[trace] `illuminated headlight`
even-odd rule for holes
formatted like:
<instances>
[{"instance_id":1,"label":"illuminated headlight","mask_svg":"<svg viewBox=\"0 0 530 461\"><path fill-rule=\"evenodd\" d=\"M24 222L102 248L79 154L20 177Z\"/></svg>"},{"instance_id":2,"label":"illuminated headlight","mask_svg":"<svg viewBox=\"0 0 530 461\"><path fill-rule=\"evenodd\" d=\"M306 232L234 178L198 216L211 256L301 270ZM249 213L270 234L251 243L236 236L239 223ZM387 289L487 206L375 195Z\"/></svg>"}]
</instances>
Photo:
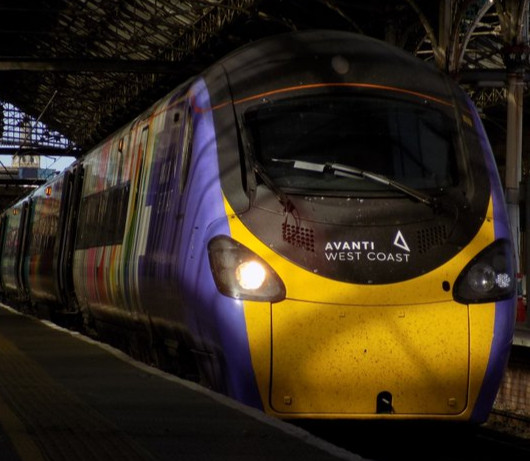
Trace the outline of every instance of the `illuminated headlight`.
<instances>
[{"instance_id":1,"label":"illuminated headlight","mask_svg":"<svg viewBox=\"0 0 530 461\"><path fill-rule=\"evenodd\" d=\"M255 290L260 288L263 284L266 278L266 271L263 265L256 261L245 261L239 265L236 269L236 278L241 288L249 290Z\"/></svg>"},{"instance_id":2,"label":"illuminated headlight","mask_svg":"<svg viewBox=\"0 0 530 461\"><path fill-rule=\"evenodd\" d=\"M233 298L275 302L285 299L285 287L280 278L267 262L238 242L226 236L217 236L210 241L208 245L209 260L214 280L219 291L225 295Z\"/></svg>"},{"instance_id":3,"label":"illuminated headlight","mask_svg":"<svg viewBox=\"0 0 530 461\"><path fill-rule=\"evenodd\" d=\"M496 301L512 297L515 293L514 260L512 251L509 242L505 240L498 240L486 248L473 259L464 269L457 279L454 286L453 293L455 299L460 302L465 303L480 303Z\"/></svg>"}]
</instances>

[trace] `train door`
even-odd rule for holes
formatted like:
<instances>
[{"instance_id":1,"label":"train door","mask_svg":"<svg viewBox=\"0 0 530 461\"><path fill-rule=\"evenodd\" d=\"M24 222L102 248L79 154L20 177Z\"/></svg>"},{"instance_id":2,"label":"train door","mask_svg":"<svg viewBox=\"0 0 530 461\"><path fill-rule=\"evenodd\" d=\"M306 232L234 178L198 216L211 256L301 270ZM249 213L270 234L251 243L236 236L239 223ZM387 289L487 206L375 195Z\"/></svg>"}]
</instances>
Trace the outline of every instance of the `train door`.
<instances>
[{"instance_id":1,"label":"train door","mask_svg":"<svg viewBox=\"0 0 530 461\"><path fill-rule=\"evenodd\" d=\"M181 250L182 241L184 233L183 225L184 225L183 219L186 213L185 189L188 181L192 153L193 131L193 122L191 108L188 108L185 113L185 116L182 127L181 141L182 149L179 153L178 160L179 165L178 186L178 208L177 212L178 220L178 224L176 236L176 241L177 249Z\"/></svg>"},{"instance_id":2,"label":"train door","mask_svg":"<svg viewBox=\"0 0 530 461\"><path fill-rule=\"evenodd\" d=\"M153 153L152 166L149 179L150 197L147 203L151 208L148 233L146 243L146 271L156 274L157 278L167 284L175 274L176 260L182 237L182 227L184 219L184 201L183 196L188 174L191 154L191 113L185 104L177 104L173 111L168 111L161 130L157 135L159 140ZM172 299L176 295L173 290Z\"/></svg>"},{"instance_id":3,"label":"train door","mask_svg":"<svg viewBox=\"0 0 530 461\"><path fill-rule=\"evenodd\" d=\"M191 154L192 115L186 98L179 92L166 101L166 110L161 110L153 121L148 161L143 179L145 195L141 204L143 227L142 239L138 239L139 258L138 277L140 301L152 329L155 342L154 349L161 367L181 367L177 373L196 375L193 362L188 353L189 333L184 327L188 324L190 313L183 310L183 293L179 278L186 270L178 253L189 246L185 235L183 237L183 229L193 212L186 216L185 203L186 186Z\"/></svg>"},{"instance_id":4,"label":"train door","mask_svg":"<svg viewBox=\"0 0 530 461\"><path fill-rule=\"evenodd\" d=\"M140 181L142 193L141 200L137 201L140 224L135 247L138 265L138 292L142 310L158 336L178 341L174 326L183 324L184 320L180 315L180 297L179 288L176 282L179 230L183 217L179 210L179 206L182 189L180 182L182 153L182 140L186 115L186 106L180 94L175 94L164 103L165 110L160 109L152 120L150 138L147 148L148 154L144 164L144 173Z\"/></svg>"},{"instance_id":5,"label":"train door","mask_svg":"<svg viewBox=\"0 0 530 461\"><path fill-rule=\"evenodd\" d=\"M24 264L24 256L26 252L28 236L28 220L30 204L30 199L12 208L8 230L9 234L8 239L9 254L6 255L7 270L6 279L6 286L12 293L17 301L23 302L27 300L27 283L25 283L26 278L24 274L25 269Z\"/></svg>"},{"instance_id":6,"label":"train door","mask_svg":"<svg viewBox=\"0 0 530 461\"><path fill-rule=\"evenodd\" d=\"M26 300L29 295L29 262L27 257L29 249L30 229L31 222L34 211L34 201L31 197L23 206L23 212L21 222L21 242L18 255L19 289L22 299Z\"/></svg>"},{"instance_id":7,"label":"train door","mask_svg":"<svg viewBox=\"0 0 530 461\"><path fill-rule=\"evenodd\" d=\"M179 176L182 129L184 118L182 105L178 104L163 115L164 120L159 121L160 130L153 135L158 138L153 150L147 197L145 205L150 208L148 231L145 243L145 249L143 270L145 275L149 274L156 279L154 283L161 284L156 290L161 295L170 280L171 264L173 264L178 222L181 218L178 211L178 205L181 192L178 184ZM152 280L151 280L148 286L141 289L142 295L154 289ZM147 296L143 303L147 302L151 295Z\"/></svg>"},{"instance_id":8,"label":"train door","mask_svg":"<svg viewBox=\"0 0 530 461\"><path fill-rule=\"evenodd\" d=\"M7 219L4 213L0 218L0 261L2 261L4 252L5 241L6 229ZM3 274L3 270L0 269L0 293L3 295L5 292L4 278Z\"/></svg>"},{"instance_id":9,"label":"train door","mask_svg":"<svg viewBox=\"0 0 530 461\"><path fill-rule=\"evenodd\" d=\"M79 210L84 174L84 169L82 165L76 165L72 171L65 174L65 181L59 220L59 236L56 273L57 288L62 304L68 312L77 312L78 309L74 286L72 269L75 244L75 238L77 230L77 219Z\"/></svg>"},{"instance_id":10,"label":"train door","mask_svg":"<svg viewBox=\"0 0 530 461\"><path fill-rule=\"evenodd\" d=\"M1 266L2 280L3 287L9 298L17 290L16 279L17 270L16 257L18 251L20 223L21 208L18 204L13 207L8 209L4 217L5 228L4 232L5 236L2 257L0 261Z\"/></svg>"},{"instance_id":11,"label":"train door","mask_svg":"<svg viewBox=\"0 0 530 461\"><path fill-rule=\"evenodd\" d=\"M146 124L142 127L137 127L140 131L139 142L133 144L134 153L132 161L130 179L130 197L125 236L123 246L123 259L126 263L124 268L125 276L125 295L128 306L132 313L138 315L140 310L139 293L139 266L138 261L140 256L144 251L142 243L144 239L145 227L144 229L145 219L142 212L142 205L145 182L145 160L149 137L149 124Z\"/></svg>"}]
</instances>

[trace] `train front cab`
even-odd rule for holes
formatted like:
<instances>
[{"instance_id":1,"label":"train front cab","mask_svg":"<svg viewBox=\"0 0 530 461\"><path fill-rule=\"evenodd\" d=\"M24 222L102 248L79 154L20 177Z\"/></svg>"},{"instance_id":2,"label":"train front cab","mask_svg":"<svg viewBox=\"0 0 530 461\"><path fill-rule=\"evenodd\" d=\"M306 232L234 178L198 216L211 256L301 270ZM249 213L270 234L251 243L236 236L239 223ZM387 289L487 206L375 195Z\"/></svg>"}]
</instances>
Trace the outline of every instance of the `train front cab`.
<instances>
[{"instance_id":1,"label":"train front cab","mask_svg":"<svg viewBox=\"0 0 530 461\"><path fill-rule=\"evenodd\" d=\"M406 61L404 73L423 72L431 88L413 89L392 86L392 72L381 70L377 76L388 80L385 85L361 81L330 83L301 84L285 70L280 79L278 69L260 68L262 88L251 94L246 76L231 75L233 107L213 103L218 133L227 133L217 140L219 152L237 152L235 137L227 127L231 109L235 115L240 147L244 152L243 180L239 185L247 190L251 205L246 211L240 205L244 200L235 187L233 161L220 158L220 171L233 173L222 181L230 239L213 239L210 248L211 265L219 290L242 303L253 370L264 410L281 418L435 419L483 422L490 410L509 355L514 320L513 254L501 187L490 148L477 113L458 89L419 65ZM254 259L263 264L267 290L276 283L272 297L241 288L240 276ZM405 169L397 175L411 187L384 184L388 165ZM493 291L474 296L466 286L470 280L477 290ZM325 74L325 57L319 56L319 79ZM392 163L379 162L378 153L394 156ZM407 170L418 175L416 186L407 176ZM240 61L228 70L248 69ZM333 194L326 189L334 180L338 189ZM265 85L275 75L273 90ZM269 66L282 66L280 57ZM225 286L226 272L233 274ZM379 130L382 121L390 129ZM374 149L385 144L392 148ZM295 68L294 57L288 64Z\"/></svg>"},{"instance_id":2,"label":"train front cab","mask_svg":"<svg viewBox=\"0 0 530 461\"><path fill-rule=\"evenodd\" d=\"M417 418L484 421L491 408L509 353L513 313L513 300L476 304L463 304L455 301L449 291L445 297L432 295L445 293L440 280L446 281L448 274L462 270L462 263L458 258L420 278L394 286L357 286L333 281L303 271L261 243L234 219L232 230L234 239L248 244L270 263L287 288L287 298L279 302L244 301L245 316L254 370L265 410L281 418ZM479 235L465 251L478 254L483 248L484 243ZM491 221L485 223L485 231L492 231Z\"/></svg>"}]
</instances>

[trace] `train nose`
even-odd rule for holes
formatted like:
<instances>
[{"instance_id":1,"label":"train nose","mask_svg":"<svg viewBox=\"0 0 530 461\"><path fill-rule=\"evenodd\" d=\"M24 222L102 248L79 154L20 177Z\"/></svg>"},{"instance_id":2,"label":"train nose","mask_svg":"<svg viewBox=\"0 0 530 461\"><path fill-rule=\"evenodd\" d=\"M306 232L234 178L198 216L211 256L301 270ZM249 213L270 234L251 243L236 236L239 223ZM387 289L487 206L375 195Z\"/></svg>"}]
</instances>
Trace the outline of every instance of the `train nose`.
<instances>
[{"instance_id":1,"label":"train nose","mask_svg":"<svg viewBox=\"0 0 530 461\"><path fill-rule=\"evenodd\" d=\"M466 408L468 397L469 367L468 357L469 343L468 314L467 306L454 302L450 302L403 306L363 306L336 304L326 304L289 300L272 305L271 407L278 413L303 415L338 416L354 415L372 417L378 414L407 415L456 415Z\"/></svg>"}]
</instances>

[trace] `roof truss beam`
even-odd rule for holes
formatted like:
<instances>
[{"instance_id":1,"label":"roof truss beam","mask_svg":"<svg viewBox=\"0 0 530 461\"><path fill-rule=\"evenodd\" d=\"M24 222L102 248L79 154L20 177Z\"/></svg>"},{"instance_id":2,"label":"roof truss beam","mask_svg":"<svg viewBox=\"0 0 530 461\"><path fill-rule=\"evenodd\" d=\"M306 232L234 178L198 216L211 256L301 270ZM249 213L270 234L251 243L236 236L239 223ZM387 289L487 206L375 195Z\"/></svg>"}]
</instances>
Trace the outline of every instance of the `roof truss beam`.
<instances>
[{"instance_id":1,"label":"roof truss beam","mask_svg":"<svg viewBox=\"0 0 530 461\"><path fill-rule=\"evenodd\" d=\"M174 73L178 72L175 62L144 60L101 59L48 59L26 58L0 58L0 71L18 71L51 72L82 73L86 72L101 73L111 72L116 73L140 72L155 73Z\"/></svg>"}]
</instances>

